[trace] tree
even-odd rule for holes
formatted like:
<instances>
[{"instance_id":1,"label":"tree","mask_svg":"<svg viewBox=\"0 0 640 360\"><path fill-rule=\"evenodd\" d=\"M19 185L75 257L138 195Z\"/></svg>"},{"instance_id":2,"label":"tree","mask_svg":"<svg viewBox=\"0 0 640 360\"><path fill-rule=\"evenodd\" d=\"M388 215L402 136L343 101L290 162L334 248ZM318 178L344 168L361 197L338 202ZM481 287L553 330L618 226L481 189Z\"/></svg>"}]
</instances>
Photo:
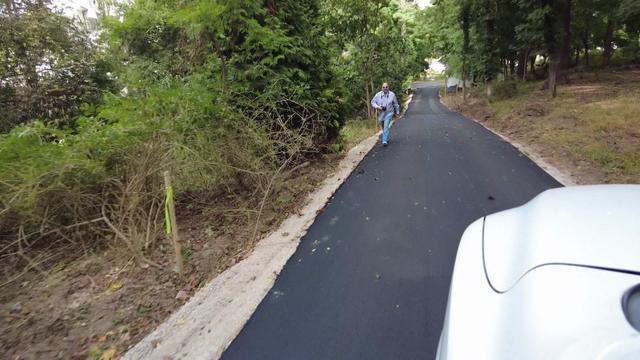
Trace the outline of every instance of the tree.
<instances>
[{"instance_id":1,"label":"tree","mask_svg":"<svg viewBox=\"0 0 640 360\"><path fill-rule=\"evenodd\" d=\"M379 85L386 80L394 90L400 88L408 76L421 72L424 68L425 52L416 49L424 49L416 24L419 11L416 6L400 1L379 0L373 1L349 0L345 1L331 0L325 2L323 9L325 22L334 50L334 68L344 78L346 87L350 89L350 99L357 103L356 109L366 108L368 117L372 118L375 114L370 106L370 100Z\"/></svg>"},{"instance_id":2,"label":"tree","mask_svg":"<svg viewBox=\"0 0 640 360\"><path fill-rule=\"evenodd\" d=\"M123 20L114 18L109 21L111 47L119 52L129 66L121 71L133 80L141 76L154 83L161 77L171 78L199 75L216 79L221 88L211 90L219 95L219 103L231 110L251 116L266 125L276 121L276 116L287 119L287 126L312 133L317 144L323 144L335 138L344 120L344 106L340 99L340 89L330 68L328 48L319 15L318 0L293 1L249 1L223 0L211 1L197 0L184 3L178 3L150 0L139 0L125 8ZM142 85L142 92L148 82L131 81L133 91L137 83ZM307 122L312 117L313 123Z\"/></svg>"},{"instance_id":3,"label":"tree","mask_svg":"<svg viewBox=\"0 0 640 360\"><path fill-rule=\"evenodd\" d=\"M0 133L9 131L15 125L37 119L56 124L60 126L73 125L73 118L80 113L82 105L99 103L102 95L102 91L110 89L114 83L108 75L110 68L108 63L102 59L95 45L91 42L88 32L70 19L52 11L48 1L30 0L10 0L0 4L0 110Z\"/></svg>"},{"instance_id":4,"label":"tree","mask_svg":"<svg viewBox=\"0 0 640 360\"><path fill-rule=\"evenodd\" d=\"M627 37L627 43L625 47L632 55L633 61L640 64L640 2L632 0L621 0L615 15L620 19L620 23L624 25Z\"/></svg>"}]
</instances>

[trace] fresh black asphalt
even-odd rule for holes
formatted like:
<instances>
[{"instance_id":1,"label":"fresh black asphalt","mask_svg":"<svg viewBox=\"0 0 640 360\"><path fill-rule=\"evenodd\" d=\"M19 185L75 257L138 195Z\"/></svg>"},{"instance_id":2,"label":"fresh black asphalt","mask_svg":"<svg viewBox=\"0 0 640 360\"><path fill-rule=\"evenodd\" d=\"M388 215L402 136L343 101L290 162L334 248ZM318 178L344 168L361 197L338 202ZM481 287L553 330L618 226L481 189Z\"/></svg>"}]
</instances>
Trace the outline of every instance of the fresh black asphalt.
<instances>
[{"instance_id":1,"label":"fresh black asphalt","mask_svg":"<svg viewBox=\"0 0 640 360\"><path fill-rule=\"evenodd\" d=\"M417 89L406 114L391 130L390 145L384 148L378 145L370 152L340 188L309 230L279 276L274 286L238 336L223 355L225 360L238 359L434 359L443 322L451 274L460 237L469 224L484 215L523 204L544 190L562 186L512 146L473 121L447 109L439 103L436 86L426 84Z\"/></svg>"}]
</instances>

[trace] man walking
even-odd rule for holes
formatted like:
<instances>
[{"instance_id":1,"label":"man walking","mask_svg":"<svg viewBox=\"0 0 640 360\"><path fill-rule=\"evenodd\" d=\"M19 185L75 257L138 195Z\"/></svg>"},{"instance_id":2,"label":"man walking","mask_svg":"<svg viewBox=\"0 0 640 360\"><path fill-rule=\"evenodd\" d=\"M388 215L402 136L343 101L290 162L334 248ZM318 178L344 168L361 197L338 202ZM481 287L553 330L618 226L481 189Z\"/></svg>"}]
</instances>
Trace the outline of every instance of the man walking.
<instances>
[{"instance_id":1,"label":"man walking","mask_svg":"<svg viewBox=\"0 0 640 360\"><path fill-rule=\"evenodd\" d=\"M382 86L382 90L375 95L371 101L372 108L378 109L379 113L378 120L383 128L382 141L383 146L387 146L389 135L389 126L394 113L395 112L398 116L400 112L400 107L395 94L391 91L389 89L388 83L385 82Z\"/></svg>"}]
</instances>

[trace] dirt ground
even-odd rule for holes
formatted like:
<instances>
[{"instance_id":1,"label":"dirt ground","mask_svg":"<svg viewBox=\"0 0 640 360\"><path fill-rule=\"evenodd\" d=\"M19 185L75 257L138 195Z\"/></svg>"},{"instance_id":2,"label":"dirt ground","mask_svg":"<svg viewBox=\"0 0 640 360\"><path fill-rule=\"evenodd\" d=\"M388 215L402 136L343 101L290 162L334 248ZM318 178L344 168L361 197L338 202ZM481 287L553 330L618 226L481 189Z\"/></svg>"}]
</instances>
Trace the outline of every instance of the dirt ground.
<instances>
[{"instance_id":1,"label":"dirt ground","mask_svg":"<svg viewBox=\"0 0 640 360\"><path fill-rule=\"evenodd\" d=\"M449 95L441 99L450 108L478 121L497 132L530 148L547 162L573 178L579 184L622 183L640 183L640 96L640 68L626 68L597 73L574 73L569 76L569 83L561 83L558 89L558 96L553 100L548 91L542 89L542 82L534 82L518 85L518 91L511 98L486 100L481 89L471 89L469 98L463 103L461 95Z\"/></svg>"},{"instance_id":2,"label":"dirt ground","mask_svg":"<svg viewBox=\"0 0 640 360\"><path fill-rule=\"evenodd\" d=\"M255 243L253 236L254 224L241 204L237 203L236 196L227 198L212 194L188 194L177 207L178 222L183 244L182 254L185 264L184 276L180 277L171 270L169 265L165 270L138 264L121 252L109 249L90 254L54 269L45 276L34 273L0 289L0 319L2 323L0 337L0 359L114 359L149 332L177 308L187 301L198 288L247 255ZM308 194L333 171L341 156L331 154L288 173L284 186L270 197L269 205L263 210L257 238L276 228L283 219L300 209ZM173 249L167 240L148 256L157 264L172 264ZM196 200L209 206L194 206L187 205Z\"/></svg>"}]
</instances>

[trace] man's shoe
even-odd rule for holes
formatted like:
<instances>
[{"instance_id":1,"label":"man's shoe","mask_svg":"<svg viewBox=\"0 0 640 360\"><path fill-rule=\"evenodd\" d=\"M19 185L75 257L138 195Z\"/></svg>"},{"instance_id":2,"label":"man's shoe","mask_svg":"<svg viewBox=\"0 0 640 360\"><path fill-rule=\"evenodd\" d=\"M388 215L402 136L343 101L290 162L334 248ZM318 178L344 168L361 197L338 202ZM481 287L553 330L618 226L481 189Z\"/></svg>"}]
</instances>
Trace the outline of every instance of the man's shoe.
<instances>
[{"instance_id":1,"label":"man's shoe","mask_svg":"<svg viewBox=\"0 0 640 360\"><path fill-rule=\"evenodd\" d=\"M382 146L383 145L385 147L389 144L387 142L383 142Z\"/></svg>"}]
</instances>

